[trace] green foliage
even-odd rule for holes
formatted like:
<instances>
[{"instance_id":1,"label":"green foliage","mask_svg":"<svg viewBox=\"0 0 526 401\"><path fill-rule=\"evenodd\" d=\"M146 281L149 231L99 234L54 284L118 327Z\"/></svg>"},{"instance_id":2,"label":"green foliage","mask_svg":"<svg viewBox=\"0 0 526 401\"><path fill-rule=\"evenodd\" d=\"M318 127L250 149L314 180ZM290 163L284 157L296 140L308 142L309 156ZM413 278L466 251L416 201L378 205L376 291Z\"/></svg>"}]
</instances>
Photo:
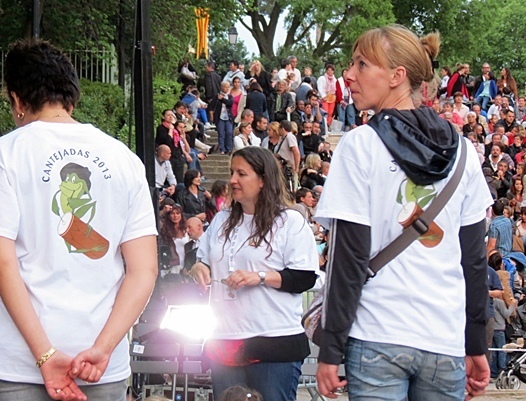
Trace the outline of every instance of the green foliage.
<instances>
[{"instance_id":1,"label":"green foliage","mask_svg":"<svg viewBox=\"0 0 526 401\"><path fill-rule=\"evenodd\" d=\"M2 96L0 99L0 136L1 136L11 131L16 127L12 116L10 103L6 97Z\"/></svg>"},{"instance_id":2,"label":"green foliage","mask_svg":"<svg viewBox=\"0 0 526 401\"><path fill-rule=\"evenodd\" d=\"M106 133L114 137L118 134L128 117L124 105L124 95L121 88L116 85L88 81L84 79L80 81L81 87L81 95L80 100L73 113L73 118L80 122L86 123L90 123L99 128Z\"/></svg>"},{"instance_id":3,"label":"green foliage","mask_svg":"<svg viewBox=\"0 0 526 401\"><path fill-rule=\"evenodd\" d=\"M236 59L242 64L248 65L250 59L245 45L242 40L238 40L236 44L232 45L229 43L228 38L224 35L215 38L210 44L210 59L216 63L216 71L223 76L228 71L230 60Z\"/></svg>"},{"instance_id":4,"label":"green foliage","mask_svg":"<svg viewBox=\"0 0 526 401\"><path fill-rule=\"evenodd\" d=\"M155 126L157 126L160 120L163 110L172 109L174 105L181 98L182 84L174 80L169 80L158 77L153 80L153 84L154 115Z\"/></svg>"}]
</instances>

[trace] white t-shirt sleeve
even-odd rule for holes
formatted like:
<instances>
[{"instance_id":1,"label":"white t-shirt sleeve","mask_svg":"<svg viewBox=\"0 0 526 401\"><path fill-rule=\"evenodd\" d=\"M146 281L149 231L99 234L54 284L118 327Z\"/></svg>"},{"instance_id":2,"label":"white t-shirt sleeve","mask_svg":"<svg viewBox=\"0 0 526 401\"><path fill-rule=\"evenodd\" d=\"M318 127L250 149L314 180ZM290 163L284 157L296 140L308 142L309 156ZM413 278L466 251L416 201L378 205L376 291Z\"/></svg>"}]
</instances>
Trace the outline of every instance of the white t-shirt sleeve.
<instances>
[{"instance_id":1,"label":"white t-shirt sleeve","mask_svg":"<svg viewBox=\"0 0 526 401\"><path fill-rule=\"evenodd\" d=\"M292 270L315 271L319 271L319 262L315 240L311 228L301 214L294 210L287 210L287 224L288 228L286 234L286 241L283 248L283 253L284 267Z\"/></svg>"},{"instance_id":2,"label":"white t-shirt sleeve","mask_svg":"<svg viewBox=\"0 0 526 401\"><path fill-rule=\"evenodd\" d=\"M2 201L2 205L0 208L0 236L13 240L17 238L19 229L20 219L20 212L15 191L9 182L6 171L0 166L0 198Z\"/></svg>"},{"instance_id":3,"label":"white t-shirt sleeve","mask_svg":"<svg viewBox=\"0 0 526 401\"><path fill-rule=\"evenodd\" d=\"M134 190L130 191L128 219L124 228L121 243L134 239L149 235L157 235L152 199L150 195L149 187L146 179L144 166L134 154L133 157L137 159L132 162L133 174L130 175L137 178L133 181Z\"/></svg>"},{"instance_id":4,"label":"white t-shirt sleeve","mask_svg":"<svg viewBox=\"0 0 526 401\"><path fill-rule=\"evenodd\" d=\"M327 178L316 212L315 220L325 227L330 227L330 219L338 219L369 226L371 225L371 207L369 180L369 172L370 159L367 155L367 150L372 148L366 137L371 134L365 130L373 130L367 126L362 126L344 136L335 151L331 162L330 173Z\"/></svg>"},{"instance_id":5,"label":"white t-shirt sleeve","mask_svg":"<svg viewBox=\"0 0 526 401\"><path fill-rule=\"evenodd\" d=\"M461 226L468 226L479 222L486 217L486 209L494 203L490 192L483 175L478 156L474 147L464 138L467 149L466 171L469 175L469 188L466 192L466 196L462 202L461 213Z\"/></svg>"}]
</instances>

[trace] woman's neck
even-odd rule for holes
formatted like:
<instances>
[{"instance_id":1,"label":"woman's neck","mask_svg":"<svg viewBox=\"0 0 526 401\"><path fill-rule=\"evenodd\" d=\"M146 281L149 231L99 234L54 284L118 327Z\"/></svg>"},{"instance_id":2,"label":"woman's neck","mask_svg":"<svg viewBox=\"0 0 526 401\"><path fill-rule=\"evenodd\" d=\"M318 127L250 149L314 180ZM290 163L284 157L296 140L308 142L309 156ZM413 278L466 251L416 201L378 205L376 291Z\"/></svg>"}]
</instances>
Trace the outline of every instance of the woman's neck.
<instances>
[{"instance_id":1,"label":"woman's neck","mask_svg":"<svg viewBox=\"0 0 526 401\"><path fill-rule=\"evenodd\" d=\"M39 112L33 113L27 113L24 121L24 125L36 121L50 122L59 123L78 123L71 117L71 113L67 110L61 105L52 105L46 104Z\"/></svg>"},{"instance_id":2,"label":"woman's neck","mask_svg":"<svg viewBox=\"0 0 526 401\"><path fill-rule=\"evenodd\" d=\"M199 189L197 188L199 187L194 184L191 184L189 188L188 188L191 193L196 194L197 194Z\"/></svg>"}]
</instances>

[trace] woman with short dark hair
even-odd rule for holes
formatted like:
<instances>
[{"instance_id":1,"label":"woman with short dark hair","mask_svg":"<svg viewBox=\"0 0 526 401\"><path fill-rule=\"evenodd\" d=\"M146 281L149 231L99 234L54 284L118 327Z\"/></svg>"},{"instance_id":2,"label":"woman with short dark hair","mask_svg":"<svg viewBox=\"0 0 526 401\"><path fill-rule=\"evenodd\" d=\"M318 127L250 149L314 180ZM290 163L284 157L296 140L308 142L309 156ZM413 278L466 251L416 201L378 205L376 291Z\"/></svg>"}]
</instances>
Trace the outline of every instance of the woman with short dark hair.
<instances>
[{"instance_id":1,"label":"woman with short dark hair","mask_svg":"<svg viewBox=\"0 0 526 401\"><path fill-rule=\"evenodd\" d=\"M89 124L80 124L71 116L81 94L75 68L64 53L44 40L33 39L15 42L11 47L4 63L5 85L17 129L0 138L0 298L0 337L4 339L0 345L0 400L57 400L124 401L126 397L126 379L130 376L128 332L145 307L154 286L158 269L154 210L143 164L124 144Z\"/></svg>"},{"instance_id":2,"label":"woman with short dark hair","mask_svg":"<svg viewBox=\"0 0 526 401\"><path fill-rule=\"evenodd\" d=\"M211 199L211 194L203 187L201 187L201 174L198 170L190 169L186 171L184 178L184 188L177 192L176 197L176 202L181 205L186 218L195 217L199 218L204 224L206 221L206 202Z\"/></svg>"}]
</instances>

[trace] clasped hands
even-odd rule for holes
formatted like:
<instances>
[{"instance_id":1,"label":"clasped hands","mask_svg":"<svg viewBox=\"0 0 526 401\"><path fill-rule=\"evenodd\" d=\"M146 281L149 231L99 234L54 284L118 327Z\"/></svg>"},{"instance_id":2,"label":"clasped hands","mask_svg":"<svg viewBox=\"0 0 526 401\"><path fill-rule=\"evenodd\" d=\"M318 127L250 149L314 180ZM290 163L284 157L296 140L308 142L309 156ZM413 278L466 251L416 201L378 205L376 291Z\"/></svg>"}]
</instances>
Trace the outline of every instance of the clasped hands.
<instances>
[{"instance_id":1,"label":"clasped hands","mask_svg":"<svg viewBox=\"0 0 526 401\"><path fill-rule=\"evenodd\" d=\"M75 401L83 401L88 400L86 396L80 389L74 379L83 380L86 384L98 382L101 378L107 367L111 354L106 354L95 346L80 353L74 358L60 351L58 351L43 364L41 368L41 372L48 395L54 400Z\"/></svg>"},{"instance_id":2,"label":"clasped hands","mask_svg":"<svg viewBox=\"0 0 526 401\"><path fill-rule=\"evenodd\" d=\"M243 270L236 270L229 275L224 281L224 284L228 286L231 290L236 290L243 287L260 285L260 278L257 272L251 272ZM204 290L206 290L207 286L212 282L209 268L205 264L198 262L191 268L190 274L198 285Z\"/></svg>"}]
</instances>

